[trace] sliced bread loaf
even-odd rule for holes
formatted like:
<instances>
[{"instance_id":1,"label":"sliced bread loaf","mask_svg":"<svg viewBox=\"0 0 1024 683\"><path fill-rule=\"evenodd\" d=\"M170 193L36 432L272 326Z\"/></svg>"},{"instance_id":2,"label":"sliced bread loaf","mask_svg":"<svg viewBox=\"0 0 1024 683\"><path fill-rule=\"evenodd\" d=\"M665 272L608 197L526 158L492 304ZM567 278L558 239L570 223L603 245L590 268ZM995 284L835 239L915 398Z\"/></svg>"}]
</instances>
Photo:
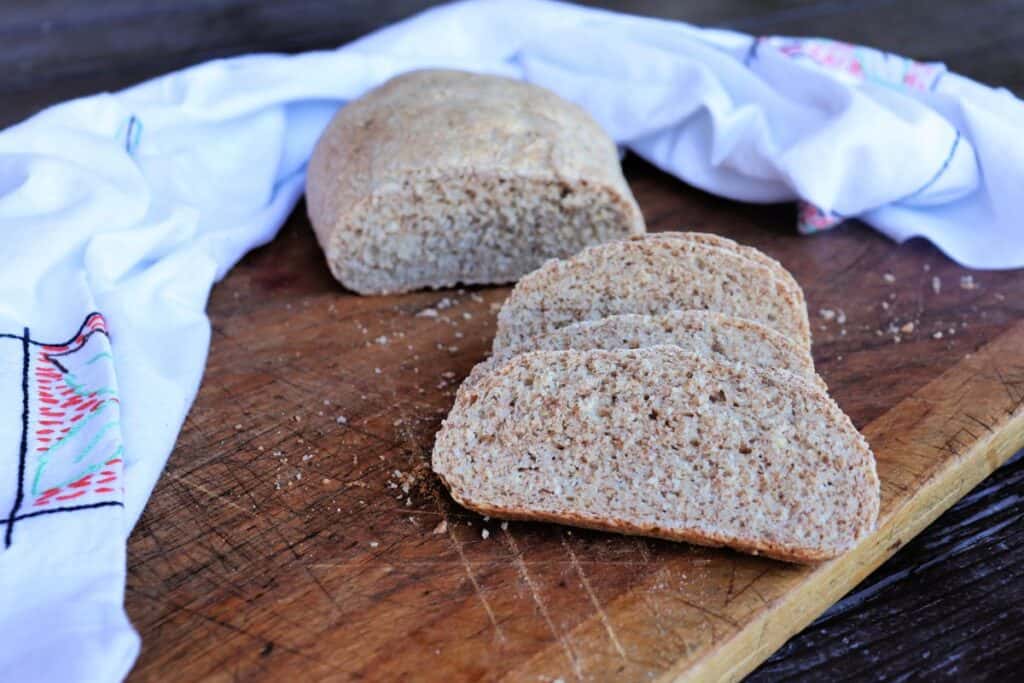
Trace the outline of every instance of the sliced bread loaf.
<instances>
[{"instance_id":1,"label":"sliced bread loaf","mask_svg":"<svg viewBox=\"0 0 1024 683\"><path fill-rule=\"evenodd\" d=\"M523 352L548 350L631 349L667 344L713 359L750 364L758 367L788 371L824 388L824 383L815 372L812 359L805 349L774 330L754 321L705 310L684 310L655 315L628 314L616 315L598 320L577 322L529 339L525 345L507 347L494 353L492 357L474 367L466 382L474 383L510 358Z\"/></svg>"},{"instance_id":2,"label":"sliced bread loaf","mask_svg":"<svg viewBox=\"0 0 1024 683\"><path fill-rule=\"evenodd\" d=\"M526 344L530 338L582 320L594 320L623 313L658 314L681 309L705 309L753 320L775 329L809 351L810 333L805 302L799 287L774 276L774 269L736 251L669 233L589 247L570 259L549 261L519 281L499 313L494 351Z\"/></svg>"},{"instance_id":3,"label":"sliced bread loaf","mask_svg":"<svg viewBox=\"0 0 1024 683\"><path fill-rule=\"evenodd\" d=\"M418 288L514 281L550 258L570 255L588 245L644 233L643 218L621 172L614 142L584 110L541 87L500 77L445 70L423 70L400 75L342 108L327 127L312 153L307 178L307 204L310 219L333 275L350 289L363 294L404 292Z\"/></svg>"},{"instance_id":4,"label":"sliced bread loaf","mask_svg":"<svg viewBox=\"0 0 1024 683\"><path fill-rule=\"evenodd\" d=\"M457 502L481 513L504 518L542 520L736 549L790 561L811 562L831 558L845 551L874 527L879 505L879 487L874 458L862 436L823 391L789 373L762 370L700 357L670 345L627 351L545 351L518 355L476 384L463 386L436 440L431 463Z\"/></svg>"}]
</instances>

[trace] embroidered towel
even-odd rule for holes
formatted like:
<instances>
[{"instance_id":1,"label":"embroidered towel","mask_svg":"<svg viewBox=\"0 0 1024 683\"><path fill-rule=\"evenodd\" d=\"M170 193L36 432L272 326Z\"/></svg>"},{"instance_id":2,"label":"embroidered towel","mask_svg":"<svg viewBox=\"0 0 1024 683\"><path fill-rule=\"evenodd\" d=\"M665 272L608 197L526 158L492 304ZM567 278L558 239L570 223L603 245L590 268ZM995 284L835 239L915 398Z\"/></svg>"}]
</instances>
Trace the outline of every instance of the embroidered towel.
<instances>
[{"instance_id":1,"label":"embroidered towel","mask_svg":"<svg viewBox=\"0 0 1024 683\"><path fill-rule=\"evenodd\" d=\"M814 232L854 215L898 241L922 234L964 265L991 268L1024 266L1024 237L1018 227L1024 171L1024 107L1010 93L980 85L933 65L831 41L752 36L535 0L465 2L431 10L337 50L288 56L259 55L209 62L125 90L66 102L0 134L0 628L5 635L0 668L9 680L115 681L128 673L140 646L123 610L126 539L159 476L199 384L211 331L203 311L210 287L247 251L271 239L302 193L304 166L319 133L336 108L396 73L419 67L449 67L508 75L543 85L586 107L619 143L693 185L735 199L754 202L801 201L800 229Z\"/></svg>"}]
</instances>

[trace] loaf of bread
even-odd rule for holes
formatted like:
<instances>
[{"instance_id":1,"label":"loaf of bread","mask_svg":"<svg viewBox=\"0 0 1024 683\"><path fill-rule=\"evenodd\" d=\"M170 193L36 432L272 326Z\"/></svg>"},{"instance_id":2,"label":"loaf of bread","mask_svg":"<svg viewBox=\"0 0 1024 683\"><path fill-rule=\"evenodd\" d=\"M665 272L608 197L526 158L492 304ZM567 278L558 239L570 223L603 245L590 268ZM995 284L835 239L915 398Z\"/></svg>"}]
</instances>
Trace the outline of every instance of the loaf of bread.
<instances>
[{"instance_id":1,"label":"loaf of bread","mask_svg":"<svg viewBox=\"0 0 1024 683\"><path fill-rule=\"evenodd\" d=\"M462 386L436 440L431 463L457 502L483 514L512 519L540 520L731 548L790 561L813 562L840 555L874 527L879 505L879 486L874 459L864 439L822 389L790 373L760 369L696 356L671 345L626 351L544 351L519 354L475 384Z\"/></svg>"},{"instance_id":2,"label":"loaf of bread","mask_svg":"<svg viewBox=\"0 0 1024 683\"><path fill-rule=\"evenodd\" d=\"M815 371L812 359L806 350L779 333L757 322L704 310L686 310L654 315L626 314L611 316L600 320L577 322L529 339L523 346L506 347L474 367L466 382L474 383L512 357L522 352L552 350L633 349L659 345L672 345L710 359L743 363L758 367L788 371L824 389L824 384Z\"/></svg>"},{"instance_id":3,"label":"loaf of bread","mask_svg":"<svg viewBox=\"0 0 1024 683\"><path fill-rule=\"evenodd\" d=\"M310 160L306 187L309 217L333 275L347 287L359 293L390 293L463 284L511 282L537 267L547 258L569 256L585 246L644 233L643 218L622 175L614 143L582 109L537 86L498 77L443 70L425 70L398 76L341 109L322 134Z\"/></svg>"},{"instance_id":4,"label":"loaf of bread","mask_svg":"<svg viewBox=\"0 0 1024 683\"><path fill-rule=\"evenodd\" d=\"M624 313L659 314L682 309L710 310L752 320L778 331L809 352L810 330L803 293L791 276L780 277L781 266L772 267L742 251L708 243L707 237L695 237L680 233L660 233L641 238L593 246L566 260L552 260L520 280L499 312L494 351L527 344L531 338L579 321L593 320Z\"/></svg>"}]
</instances>

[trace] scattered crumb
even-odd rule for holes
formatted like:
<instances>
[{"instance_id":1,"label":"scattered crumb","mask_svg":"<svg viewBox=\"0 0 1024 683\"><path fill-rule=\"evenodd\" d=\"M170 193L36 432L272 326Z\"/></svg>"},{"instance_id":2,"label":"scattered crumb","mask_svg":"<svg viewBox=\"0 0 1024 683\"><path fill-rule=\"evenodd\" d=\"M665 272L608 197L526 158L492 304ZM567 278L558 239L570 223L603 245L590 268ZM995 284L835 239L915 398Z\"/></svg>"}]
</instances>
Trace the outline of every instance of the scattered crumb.
<instances>
[{"instance_id":1,"label":"scattered crumb","mask_svg":"<svg viewBox=\"0 0 1024 683\"><path fill-rule=\"evenodd\" d=\"M379 367L375 367L374 370L375 374L381 374L382 372L382 371Z\"/></svg>"},{"instance_id":2,"label":"scattered crumb","mask_svg":"<svg viewBox=\"0 0 1024 683\"><path fill-rule=\"evenodd\" d=\"M336 423L340 425L344 425L348 423L348 421L346 417L340 415L335 418Z\"/></svg>"},{"instance_id":3,"label":"scattered crumb","mask_svg":"<svg viewBox=\"0 0 1024 683\"><path fill-rule=\"evenodd\" d=\"M507 531L509 525L507 521L502 521L500 525L500 527L503 531Z\"/></svg>"},{"instance_id":4,"label":"scattered crumb","mask_svg":"<svg viewBox=\"0 0 1024 683\"><path fill-rule=\"evenodd\" d=\"M436 306L437 310L444 310L453 306L454 302L450 299L446 297L438 302Z\"/></svg>"},{"instance_id":5,"label":"scattered crumb","mask_svg":"<svg viewBox=\"0 0 1024 683\"><path fill-rule=\"evenodd\" d=\"M886 301L881 301L881 306L883 310L887 310L890 308L890 304Z\"/></svg>"},{"instance_id":6,"label":"scattered crumb","mask_svg":"<svg viewBox=\"0 0 1024 683\"><path fill-rule=\"evenodd\" d=\"M914 332L915 326L913 322L907 322L900 327L900 331L905 334L910 334Z\"/></svg>"},{"instance_id":7,"label":"scattered crumb","mask_svg":"<svg viewBox=\"0 0 1024 683\"><path fill-rule=\"evenodd\" d=\"M447 532L447 520L442 520L436 525L432 531L433 534L443 534Z\"/></svg>"},{"instance_id":8,"label":"scattered crumb","mask_svg":"<svg viewBox=\"0 0 1024 683\"><path fill-rule=\"evenodd\" d=\"M927 263L923 265L923 271L926 272L930 272L931 268L930 264L927 264Z\"/></svg>"},{"instance_id":9,"label":"scattered crumb","mask_svg":"<svg viewBox=\"0 0 1024 683\"><path fill-rule=\"evenodd\" d=\"M260 446L257 446L257 451L262 452L265 450L263 446L262 445L258 445Z\"/></svg>"},{"instance_id":10,"label":"scattered crumb","mask_svg":"<svg viewBox=\"0 0 1024 683\"><path fill-rule=\"evenodd\" d=\"M371 548L375 548L379 547L379 542L375 541L371 541L370 540L369 545Z\"/></svg>"},{"instance_id":11,"label":"scattered crumb","mask_svg":"<svg viewBox=\"0 0 1024 683\"><path fill-rule=\"evenodd\" d=\"M819 309L819 315L828 322L836 318L836 312L831 309Z\"/></svg>"},{"instance_id":12,"label":"scattered crumb","mask_svg":"<svg viewBox=\"0 0 1024 683\"><path fill-rule=\"evenodd\" d=\"M941 331L937 331L931 336L935 339L942 339L943 337L943 332Z\"/></svg>"},{"instance_id":13,"label":"scattered crumb","mask_svg":"<svg viewBox=\"0 0 1024 683\"><path fill-rule=\"evenodd\" d=\"M931 286L934 294L939 294L941 291L941 279L937 276L933 276L931 280Z\"/></svg>"},{"instance_id":14,"label":"scattered crumb","mask_svg":"<svg viewBox=\"0 0 1024 683\"><path fill-rule=\"evenodd\" d=\"M478 303L482 303L484 300L482 296L476 293L472 293L471 292L470 297L474 302Z\"/></svg>"},{"instance_id":15,"label":"scattered crumb","mask_svg":"<svg viewBox=\"0 0 1024 683\"><path fill-rule=\"evenodd\" d=\"M901 343L901 338L899 335L895 335L893 339L894 343L897 344Z\"/></svg>"},{"instance_id":16,"label":"scattered crumb","mask_svg":"<svg viewBox=\"0 0 1024 683\"><path fill-rule=\"evenodd\" d=\"M886 283L890 284L894 283L896 279L894 275L891 273L886 273L884 274L883 275L883 279Z\"/></svg>"},{"instance_id":17,"label":"scattered crumb","mask_svg":"<svg viewBox=\"0 0 1024 683\"><path fill-rule=\"evenodd\" d=\"M328 399L324 399L323 401L323 405L325 406L329 406L331 405L331 401Z\"/></svg>"},{"instance_id":18,"label":"scattered crumb","mask_svg":"<svg viewBox=\"0 0 1024 683\"><path fill-rule=\"evenodd\" d=\"M977 289L979 285L974 280L972 275L965 275L960 278L960 288L966 290L972 290Z\"/></svg>"},{"instance_id":19,"label":"scattered crumb","mask_svg":"<svg viewBox=\"0 0 1024 683\"><path fill-rule=\"evenodd\" d=\"M312 453L308 453L304 455L303 454L302 460L303 462L307 462L315 457L316 456Z\"/></svg>"},{"instance_id":20,"label":"scattered crumb","mask_svg":"<svg viewBox=\"0 0 1024 683\"><path fill-rule=\"evenodd\" d=\"M450 346L446 349L451 353L456 353L460 350L458 346Z\"/></svg>"},{"instance_id":21,"label":"scattered crumb","mask_svg":"<svg viewBox=\"0 0 1024 683\"><path fill-rule=\"evenodd\" d=\"M324 485L329 485L332 481L330 478L324 477L321 482Z\"/></svg>"},{"instance_id":22,"label":"scattered crumb","mask_svg":"<svg viewBox=\"0 0 1024 683\"><path fill-rule=\"evenodd\" d=\"M472 319L472 314L468 312L463 312L462 315L463 319L468 320Z\"/></svg>"},{"instance_id":23,"label":"scattered crumb","mask_svg":"<svg viewBox=\"0 0 1024 683\"><path fill-rule=\"evenodd\" d=\"M451 379L455 377L455 372L451 371L446 371L441 374L442 377L446 379Z\"/></svg>"},{"instance_id":24,"label":"scattered crumb","mask_svg":"<svg viewBox=\"0 0 1024 683\"><path fill-rule=\"evenodd\" d=\"M293 418L295 422L300 422L301 420L301 416L299 415L294 415Z\"/></svg>"},{"instance_id":25,"label":"scattered crumb","mask_svg":"<svg viewBox=\"0 0 1024 683\"><path fill-rule=\"evenodd\" d=\"M1005 296L1004 294L1000 293L996 293L994 296L996 300L1000 301L1004 301L1006 297Z\"/></svg>"},{"instance_id":26,"label":"scattered crumb","mask_svg":"<svg viewBox=\"0 0 1024 683\"><path fill-rule=\"evenodd\" d=\"M845 325L847 321L847 317L845 313L842 309L838 309L836 316L836 322L840 325Z\"/></svg>"},{"instance_id":27,"label":"scattered crumb","mask_svg":"<svg viewBox=\"0 0 1024 683\"><path fill-rule=\"evenodd\" d=\"M438 311L433 308L426 308L417 313L416 316L419 317L435 318L438 317Z\"/></svg>"},{"instance_id":28,"label":"scattered crumb","mask_svg":"<svg viewBox=\"0 0 1024 683\"><path fill-rule=\"evenodd\" d=\"M377 344L382 345L386 345L388 342L388 337L384 335L381 335L374 340Z\"/></svg>"},{"instance_id":29,"label":"scattered crumb","mask_svg":"<svg viewBox=\"0 0 1024 683\"><path fill-rule=\"evenodd\" d=\"M489 530L485 528L481 530L481 535L482 539L486 540L489 538L490 534Z\"/></svg>"},{"instance_id":30,"label":"scattered crumb","mask_svg":"<svg viewBox=\"0 0 1024 683\"><path fill-rule=\"evenodd\" d=\"M241 431L243 428L242 424L236 424L235 423L234 428L236 431Z\"/></svg>"}]
</instances>

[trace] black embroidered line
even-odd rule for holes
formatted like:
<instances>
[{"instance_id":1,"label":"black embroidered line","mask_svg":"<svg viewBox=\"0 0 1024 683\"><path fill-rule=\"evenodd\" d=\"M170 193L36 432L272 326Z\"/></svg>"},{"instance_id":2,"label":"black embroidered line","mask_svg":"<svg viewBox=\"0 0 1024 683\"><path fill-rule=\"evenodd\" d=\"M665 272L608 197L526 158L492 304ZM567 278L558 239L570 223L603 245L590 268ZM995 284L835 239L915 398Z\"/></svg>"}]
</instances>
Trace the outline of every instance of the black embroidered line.
<instances>
[{"instance_id":1,"label":"black embroidered line","mask_svg":"<svg viewBox=\"0 0 1024 683\"><path fill-rule=\"evenodd\" d=\"M47 353L47 357L50 361L59 356L67 356L75 353L82 347L77 347L71 348L65 351ZM109 338L109 335L103 330L96 329L89 332L82 336L82 346L95 334L103 334ZM46 345L50 347L55 345Z\"/></svg>"},{"instance_id":2,"label":"black embroidered line","mask_svg":"<svg viewBox=\"0 0 1024 683\"><path fill-rule=\"evenodd\" d=\"M17 479L17 492L12 508L7 520L7 526L4 539L5 548L9 548L12 542L14 525L17 513L23 501L24 495L24 479L26 463L28 429L29 417L28 383L30 358L29 351L29 328L25 327L23 331L22 344L23 357L22 372L22 396L23 400L22 421L22 430L20 446Z\"/></svg>"},{"instance_id":3,"label":"black embroidered line","mask_svg":"<svg viewBox=\"0 0 1024 683\"><path fill-rule=\"evenodd\" d=\"M33 517L62 512L67 512L97 508L106 507L124 507L123 502L117 501L104 501L84 505L53 508L36 511L16 516L14 520L18 521Z\"/></svg>"},{"instance_id":4,"label":"black embroidered line","mask_svg":"<svg viewBox=\"0 0 1024 683\"><path fill-rule=\"evenodd\" d=\"M757 54L760 44L763 39L762 37L753 38L753 41L744 58L744 65L748 67L757 58Z\"/></svg>"},{"instance_id":5,"label":"black embroidered line","mask_svg":"<svg viewBox=\"0 0 1024 683\"><path fill-rule=\"evenodd\" d=\"M65 366L61 363L55 358L48 354L46 356L47 361L55 365L62 373L67 374L68 372Z\"/></svg>"},{"instance_id":6,"label":"black embroidered line","mask_svg":"<svg viewBox=\"0 0 1024 683\"><path fill-rule=\"evenodd\" d=\"M54 347L67 346L76 340L87 326L92 318L96 316L101 316L100 312L94 311L86 315L82 323L74 335L70 337L67 341L53 343L45 342L29 339L27 343L38 346L52 346ZM0 333L0 338L22 339L21 335L9 333ZM88 333L90 335L96 332L99 332L109 337L109 334L104 330L94 330Z\"/></svg>"}]
</instances>

